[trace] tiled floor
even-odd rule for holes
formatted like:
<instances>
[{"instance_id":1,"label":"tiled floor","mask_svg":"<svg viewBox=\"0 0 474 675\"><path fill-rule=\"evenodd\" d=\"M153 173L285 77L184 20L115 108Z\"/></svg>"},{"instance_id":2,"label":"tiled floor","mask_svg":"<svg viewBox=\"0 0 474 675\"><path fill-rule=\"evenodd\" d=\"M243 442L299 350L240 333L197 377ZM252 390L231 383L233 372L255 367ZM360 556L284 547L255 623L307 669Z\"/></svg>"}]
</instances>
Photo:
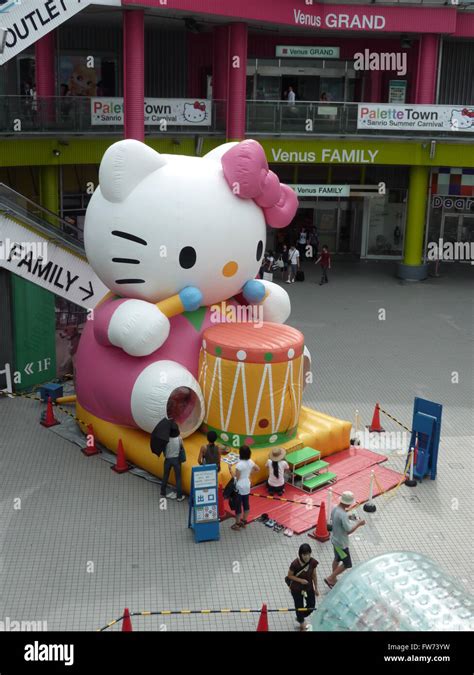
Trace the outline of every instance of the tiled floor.
<instances>
[{"instance_id":1,"label":"tiled floor","mask_svg":"<svg viewBox=\"0 0 474 675\"><path fill-rule=\"evenodd\" d=\"M46 621L49 630L94 630L121 614L124 606L133 611L145 610L259 607L264 601L272 608L289 606L291 599L283 579L300 543L309 540L320 563L320 586L323 593L322 573L330 569L331 547L301 536L288 539L256 522L239 534L230 530L230 520L222 525L220 542L196 545L187 526L187 504L169 503L167 512L160 510L157 485L130 474L117 476L100 457L84 458L77 446L38 425L38 403L25 399L0 399L0 621ZM375 400L409 427L415 394L443 403L443 425L437 481L425 481L414 490L403 486L392 496L376 498L377 512L368 516L369 523L352 537L352 552L355 563L389 550L413 550L430 556L447 572L472 589L474 578L472 563L473 346L472 267L444 267L443 277L410 286L394 280L390 263L335 263L328 286L318 287L309 273L305 283L285 287L292 298L293 312L290 322L304 332L313 357L314 382L305 392L305 404L336 416L352 420L356 407L364 424L370 422ZM258 615L224 615L133 618L134 630L255 630ZM294 630L293 614L271 614L270 630ZM403 470L403 458L391 453L386 468ZM382 418L386 430L399 430L389 419ZM459 383L454 383L453 371L459 372ZM382 308L386 314L385 320L378 320Z\"/></svg>"}]
</instances>

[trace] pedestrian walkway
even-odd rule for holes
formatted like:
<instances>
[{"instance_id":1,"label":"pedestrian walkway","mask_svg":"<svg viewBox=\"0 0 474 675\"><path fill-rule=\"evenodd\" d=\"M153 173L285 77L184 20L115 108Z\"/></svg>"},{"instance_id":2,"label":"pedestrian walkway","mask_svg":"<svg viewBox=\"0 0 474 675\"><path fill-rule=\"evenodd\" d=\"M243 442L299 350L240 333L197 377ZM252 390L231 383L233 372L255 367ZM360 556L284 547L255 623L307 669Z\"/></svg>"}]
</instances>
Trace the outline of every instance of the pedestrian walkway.
<instances>
[{"instance_id":1,"label":"pedestrian walkway","mask_svg":"<svg viewBox=\"0 0 474 675\"><path fill-rule=\"evenodd\" d=\"M187 526L187 503L170 502L166 511L160 509L159 486L132 474L116 475L99 456L86 458L75 444L39 425L39 406L34 400L0 398L0 621L45 621L49 630L94 630L121 614L126 606L132 611L260 607L265 602L271 608L292 606L284 578L301 542L309 542L317 559L321 597L327 592L321 577L330 570L332 555L331 544L317 542L304 535L288 538L254 522L238 534L230 530L231 520L221 524L221 541L196 545ZM305 282L286 286L294 306L290 323L304 332L313 358L314 383L305 389L304 403L328 414L351 420L357 407L363 423L370 424L375 401L410 428L413 396L422 396L444 404L437 481L426 481L412 489L402 485L395 495L376 497L377 513L365 515L368 524L352 537L351 548L354 564L393 549L412 550L431 556L440 566L471 589L474 582L470 547L464 544L472 539L472 396L472 267L451 267L442 278L411 286L394 281L386 264L335 263L328 285L317 287L318 269L308 271ZM133 630L256 630L257 614L134 616ZM294 630L294 615L273 613L269 616L270 630ZM403 472L404 458L393 452L383 467ZM386 430L399 430L390 420L382 419ZM459 372L459 384L452 384L452 372ZM379 320L380 310L385 309L386 320Z\"/></svg>"}]
</instances>

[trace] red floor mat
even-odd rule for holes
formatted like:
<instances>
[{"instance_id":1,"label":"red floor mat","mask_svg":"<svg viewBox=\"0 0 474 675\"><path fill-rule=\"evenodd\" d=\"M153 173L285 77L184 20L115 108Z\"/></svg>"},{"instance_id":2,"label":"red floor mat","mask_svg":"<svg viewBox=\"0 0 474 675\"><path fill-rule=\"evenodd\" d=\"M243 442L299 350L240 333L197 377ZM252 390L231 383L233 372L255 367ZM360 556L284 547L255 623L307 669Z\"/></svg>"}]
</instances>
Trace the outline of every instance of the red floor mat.
<instances>
[{"instance_id":1,"label":"red floor mat","mask_svg":"<svg viewBox=\"0 0 474 675\"><path fill-rule=\"evenodd\" d=\"M333 471L337 476L338 481L342 480L366 468L386 461L386 457L365 449L357 447L352 447L332 456L324 458L329 464L328 470Z\"/></svg>"},{"instance_id":2,"label":"red floor mat","mask_svg":"<svg viewBox=\"0 0 474 675\"><path fill-rule=\"evenodd\" d=\"M368 501L370 482L370 477L373 466L343 480L337 482L334 486L334 492L340 495L346 490L352 491L357 502L362 503ZM402 474L381 466L374 467L374 469L377 480L381 487L385 490L391 489L397 485L402 478ZM374 497L382 493L375 481L374 486Z\"/></svg>"},{"instance_id":3,"label":"red floor mat","mask_svg":"<svg viewBox=\"0 0 474 675\"><path fill-rule=\"evenodd\" d=\"M386 461L386 457L359 447L353 447L325 459L330 463L329 469L338 475L337 482L331 485L333 492L333 507L338 501L338 497L345 491L349 490L353 492L356 500L361 503L368 500L369 487L371 470L374 469L380 486L385 490L395 487L401 479L401 474L381 466L382 462ZM268 514L270 518L290 529L296 534L300 534L315 528L319 512L319 506L322 500L327 505L328 486L310 494L287 483L283 497L293 502L286 502L275 499L265 499L254 495L268 495L267 486L263 484L251 490L249 522L253 522L264 513ZM375 485L374 496L380 495L380 490ZM313 508L308 508L307 504L314 504Z\"/></svg>"}]
</instances>

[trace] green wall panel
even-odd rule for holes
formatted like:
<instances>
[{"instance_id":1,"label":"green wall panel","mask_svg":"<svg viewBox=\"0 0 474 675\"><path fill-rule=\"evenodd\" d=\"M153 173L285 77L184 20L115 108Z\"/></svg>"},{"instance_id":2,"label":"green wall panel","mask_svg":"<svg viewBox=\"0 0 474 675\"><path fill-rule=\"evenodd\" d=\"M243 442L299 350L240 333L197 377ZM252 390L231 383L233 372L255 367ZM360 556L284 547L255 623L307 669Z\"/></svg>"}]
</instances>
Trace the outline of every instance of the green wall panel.
<instances>
[{"instance_id":1,"label":"green wall panel","mask_svg":"<svg viewBox=\"0 0 474 675\"><path fill-rule=\"evenodd\" d=\"M51 293L20 277L12 274L13 322L14 370L19 372L22 380L14 385L16 390L23 390L38 384L46 382L56 377L55 311L55 296Z\"/></svg>"}]
</instances>

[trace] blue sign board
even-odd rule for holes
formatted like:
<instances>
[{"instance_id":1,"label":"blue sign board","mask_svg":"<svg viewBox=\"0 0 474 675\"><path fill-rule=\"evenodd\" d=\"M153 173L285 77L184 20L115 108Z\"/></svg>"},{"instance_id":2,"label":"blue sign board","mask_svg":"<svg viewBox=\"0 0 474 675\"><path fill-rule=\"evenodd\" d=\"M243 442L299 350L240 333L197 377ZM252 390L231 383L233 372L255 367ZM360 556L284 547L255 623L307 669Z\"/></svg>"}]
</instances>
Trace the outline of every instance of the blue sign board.
<instances>
[{"instance_id":1,"label":"blue sign board","mask_svg":"<svg viewBox=\"0 0 474 675\"><path fill-rule=\"evenodd\" d=\"M189 508L188 527L194 529L195 542L219 540L220 536L219 525L218 502L218 479L217 466L213 464L211 465L192 467L191 491L190 493Z\"/></svg>"}]
</instances>

